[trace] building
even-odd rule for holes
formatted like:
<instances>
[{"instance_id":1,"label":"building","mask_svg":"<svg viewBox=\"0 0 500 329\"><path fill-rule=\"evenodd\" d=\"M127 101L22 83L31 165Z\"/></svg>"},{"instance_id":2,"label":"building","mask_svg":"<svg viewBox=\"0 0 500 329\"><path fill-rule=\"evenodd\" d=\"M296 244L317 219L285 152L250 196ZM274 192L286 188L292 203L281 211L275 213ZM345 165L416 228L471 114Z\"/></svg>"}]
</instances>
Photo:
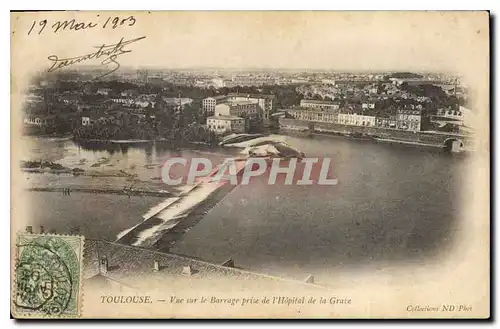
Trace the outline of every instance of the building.
<instances>
[{"instance_id":1,"label":"building","mask_svg":"<svg viewBox=\"0 0 500 329\"><path fill-rule=\"evenodd\" d=\"M309 80L305 78L292 78L290 82L292 83L290 84L305 84L309 83Z\"/></svg>"},{"instance_id":2,"label":"building","mask_svg":"<svg viewBox=\"0 0 500 329\"><path fill-rule=\"evenodd\" d=\"M322 79L321 83L327 85L333 85L334 87L335 83L335 80L331 79Z\"/></svg>"},{"instance_id":3,"label":"building","mask_svg":"<svg viewBox=\"0 0 500 329\"><path fill-rule=\"evenodd\" d=\"M212 116L207 118L207 128L211 131L215 132L216 134L220 134L228 132L241 133L245 133L245 119L240 117L228 115L221 115L217 116Z\"/></svg>"},{"instance_id":4,"label":"building","mask_svg":"<svg viewBox=\"0 0 500 329\"><path fill-rule=\"evenodd\" d=\"M375 104L373 103L362 103L362 109L373 109L375 108Z\"/></svg>"},{"instance_id":5,"label":"building","mask_svg":"<svg viewBox=\"0 0 500 329\"><path fill-rule=\"evenodd\" d=\"M253 86L272 85L276 84L276 79L272 77L264 76L242 75L237 75L230 78L224 81L225 87L248 86Z\"/></svg>"},{"instance_id":6,"label":"building","mask_svg":"<svg viewBox=\"0 0 500 329\"><path fill-rule=\"evenodd\" d=\"M257 94L249 94L231 93L226 96L206 97L202 102L202 110L208 115L219 115L240 116L242 115L252 117L261 118L265 121L268 121L273 111L275 95Z\"/></svg>"},{"instance_id":7,"label":"building","mask_svg":"<svg viewBox=\"0 0 500 329\"><path fill-rule=\"evenodd\" d=\"M91 295L96 294L98 301L103 294L107 296L122 293L134 295L140 292L147 293L154 291L165 291L190 294L202 291L212 295L221 295L225 292L234 297L235 291L255 291L261 289L272 291L292 290L300 294L307 295L315 292L324 294L326 288L314 282L314 278L310 275L302 281L276 277L243 269L231 258L227 258L215 263L192 257L116 243L89 238L85 240L85 256L83 260L82 275L84 282L86 298L92 299ZM116 307L116 304L103 304L99 307Z\"/></svg>"},{"instance_id":8,"label":"building","mask_svg":"<svg viewBox=\"0 0 500 329\"><path fill-rule=\"evenodd\" d=\"M273 111L275 96L266 94L251 94L230 93L228 96L228 102L242 101L246 101L245 100L254 102L257 104L259 111L259 115L261 112L264 122L268 122Z\"/></svg>"},{"instance_id":9,"label":"building","mask_svg":"<svg viewBox=\"0 0 500 329\"><path fill-rule=\"evenodd\" d=\"M244 117L253 118L260 118L261 114L260 109L257 103L251 100L240 100L236 101L232 101L227 103L219 104L215 106L215 116L221 116L219 115L228 116Z\"/></svg>"},{"instance_id":10,"label":"building","mask_svg":"<svg viewBox=\"0 0 500 329\"><path fill-rule=\"evenodd\" d=\"M162 99L164 103L167 107L173 108L176 112L183 110L187 107L191 106L193 102L193 99L189 98L173 97L163 97ZM152 106L154 107L154 103Z\"/></svg>"},{"instance_id":11,"label":"building","mask_svg":"<svg viewBox=\"0 0 500 329\"><path fill-rule=\"evenodd\" d=\"M279 118L278 120L280 128L281 129L289 130L294 131L305 131L309 130L308 122L300 121L288 118Z\"/></svg>"},{"instance_id":12,"label":"building","mask_svg":"<svg viewBox=\"0 0 500 329\"><path fill-rule=\"evenodd\" d=\"M37 95L33 93L28 93L30 94L27 94L24 100L27 104L41 104L45 102L45 98L39 95Z\"/></svg>"},{"instance_id":13,"label":"building","mask_svg":"<svg viewBox=\"0 0 500 329\"><path fill-rule=\"evenodd\" d=\"M140 95L139 91L138 91L134 89L130 89L122 91L120 95L123 97L136 97Z\"/></svg>"},{"instance_id":14,"label":"building","mask_svg":"<svg viewBox=\"0 0 500 329\"><path fill-rule=\"evenodd\" d=\"M348 125L363 126L374 127L376 124L376 117L374 116L370 116L361 114L353 113L339 113L338 118L338 123Z\"/></svg>"},{"instance_id":15,"label":"building","mask_svg":"<svg viewBox=\"0 0 500 329\"><path fill-rule=\"evenodd\" d=\"M163 101L168 105L175 106L183 107L189 105L191 105L193 101L194 100L190 98L172 97L163 97Z\"/></svg>"},{"instance_id":16,"label":"building","mask_svg":"<svg viewBox=\"0 0 500 329\"><path fill-rule=\"evenodd\" d=\"M67 93L60 95L57 97L59 102L60 102L66 105L76 105L78 104L80 100L80 96L78 94L74 94Z\"/></svg>"},{"instance_id":17,"label":"building","mask_svg":"<svg viewBox=\"0 0 500 329\"><path fill-rule=\"evenodd\" d=\"M23 121L25 125L30 125L42 127L40 126L46 126L53 125L55 122L55 115L52 115L48 114L50 115L30 116L26 116Z\"/></svg>"},{"instance_id":18,"label":"building","mask_svg":"<svg viewBox=\"0 0 500 329\"><path fill-rule=\"evenodd\" d=\"M96 93L100 95L106 95L106 96L108 95L113 91L109 88L101 88L99 89L98 89Z\"/></svg>"},{"instance_id":19,"label":"building","mask_svg":"<svg viewBox=\"0 0 500 329\"><path fill-rule=\"evenodd\" d=\"M90 117L81 117L82 122L81 120L81 122L82 126L86 126L91 124L91 120Z\"/></svg>"},{"instance_id":20,"label":"building","mask_svg":"<svg viewBox=\"0 0 500 329\"><path fill-rule=\"evenodd\" d=\"M131 98L113 98L110 100L114 103L122 104L123 105L127 105L129 106L134 104L136 102Z\"/></svg>"},{"instance_id":21,"label":"building","mask_svg":"<svg viewBox=\"0 0 500 329\"><path fill-rule=\"evenodd\" d=\"M381 128L392 129L396 129L397 127L397 122L396 115L384 115L380 116L377 116L376 119L376 127Z\"/></svg>"},{"instance_id":22,"label":"building","mask_svg":"<svg viewBox=\"0 0 500 329\"><path fill-rule=\"evenodd\" d=\"M471 132L473 124L475 119L475 114L469 109L461 106L457 109L451 108L452 107L439 109L437 111L437 115L431 117L430 120L435 123L437 123L442 126L449 124L457 126L457 129L462 132Z\"/></svg>"},{"instance_id":23,"label":"building","mask_svg":"<svg viewBox=\"0 0 500 329\"><path fill-rule=\"evenodd\" d=\"M219 78L213 78L211 82L211 85L215 87L216 88L221 88L225 87L225 83L223 79Z\"/></svg>"},{"instance_id":24,"label":"building","mask_svg":"<svg viewBox=\"0 0 500 329\"><path fill-rule=\"evenodd\" d=\"M337 123L339 114L338 111L331 110L327 111L313 108L306 108L299 107L295 108L287 109L287 113L292 117L297 120L308 121L322 122Z\"/></svg>"},{"instance_id":25,"label":"building","mask_svg":"<svg viewBox=\"0 0 500 329\"><path fill-rule=\"evenodd\" d=\"M413 109L399 109L396 116L397 124L397 129L401 130L414 131L420 131L421 129L422 118L421 111Z\"/></svg>"},{"instance_id":26,"label":"building","mask_svg":"<svg viewBox=\"0 0 500 329\"><path fill-rule=\"evenodd\" d=\"M135 100L134 105L141 108L145 108L149 106L154 106L155 102L150 101L146 100L138 99L139 100Z\"/></svg>"},{"instance_id":27,"label":"building","mask_svg":"<svg viewBox=\"0 0 500 329\"><path fill-rule=\"evenodd\" d=\"M403 79L393 78L389 78L390 81L396 86L400 86L406 81Z\"/></svg>"},{"instance_id":28,"label":"building","mask_svg":"<svg viewBox=\"0 0 500 329\"><path fill-rule=\"evenodd\" d=\"M216 105L224 103L227 101L227 96L223 95L220 96L210 97L203 99L202 104L202 109L205 114L209 116L211 116L215 114L215 109Z\"/></svg>"},{"instance_id":29,"label":"building","mask_svg":"<svg viewBox=\"0 0 500 329\"><path fill-rule=\"evenodd\" d=\"M448 108L442 108L437 110L437 116L448 119L450 119L459 121L463 121L465 116L465 112L471 111L461 106L457 109L454 109L450 107Z\"/></svg>"},{"instance_id":30,"label":"building","mask_svg":"<svg viewBox=\"0 0 500 329\"><path fill-rule=\"evenodd\" d=\"M339 104L331 101L310 100L303 99L302 101L301 99L300 105L301 107L318 109L323 110L327 109L334 110L339 110L340 106Z\"/></svg>"}]
</instances>

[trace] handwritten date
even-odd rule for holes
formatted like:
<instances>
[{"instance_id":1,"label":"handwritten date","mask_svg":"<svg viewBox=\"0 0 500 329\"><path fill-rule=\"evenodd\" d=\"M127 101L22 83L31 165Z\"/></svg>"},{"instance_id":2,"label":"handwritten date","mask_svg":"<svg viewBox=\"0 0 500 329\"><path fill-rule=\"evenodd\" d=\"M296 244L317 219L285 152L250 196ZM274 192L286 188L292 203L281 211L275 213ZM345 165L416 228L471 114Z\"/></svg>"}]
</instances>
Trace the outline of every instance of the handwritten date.
<instances>
[{"instance_id":1,"label":"handwritten date","mask_svg":"<svg viewBox=\"0 0 500 329\"><path fill-rule=\"evenodd\" d=\"M28 32L28 35L36 33L40 35L46 31L51 31L55 34L65 31L75 31L91 29L100 27L104 29L114 29L122 27L129 27L135 25L137 19L133 16L124 17L114 16L109 16L101 21L99 15L97 15L97 19L92 21L80 21L73 19L69 20L49 22L47 19L33 22Z\"/></svg>"}]
</instances>

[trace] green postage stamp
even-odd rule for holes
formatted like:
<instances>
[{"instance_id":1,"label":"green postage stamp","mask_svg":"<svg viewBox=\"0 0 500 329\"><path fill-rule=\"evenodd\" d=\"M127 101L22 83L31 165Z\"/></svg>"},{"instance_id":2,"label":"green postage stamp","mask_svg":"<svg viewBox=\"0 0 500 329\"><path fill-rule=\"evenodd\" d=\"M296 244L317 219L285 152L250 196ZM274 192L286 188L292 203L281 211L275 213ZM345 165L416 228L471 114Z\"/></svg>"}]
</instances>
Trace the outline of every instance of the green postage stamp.
<instances>
[{"instance_id":1,"label":"green postage stamp","mask_svg":"<svg viewBox=\"0 0 500 329\"><path fill-rule=\"evenodd\" d=\"M14 317L19 318L31 317L36 318L50 317L55 318L79 317L80 313L82 300L81 290L84 237L78 236L19 233L16 248L16 263L14 276L13 299L12 309Z\"/></svg>"}]
</instances>

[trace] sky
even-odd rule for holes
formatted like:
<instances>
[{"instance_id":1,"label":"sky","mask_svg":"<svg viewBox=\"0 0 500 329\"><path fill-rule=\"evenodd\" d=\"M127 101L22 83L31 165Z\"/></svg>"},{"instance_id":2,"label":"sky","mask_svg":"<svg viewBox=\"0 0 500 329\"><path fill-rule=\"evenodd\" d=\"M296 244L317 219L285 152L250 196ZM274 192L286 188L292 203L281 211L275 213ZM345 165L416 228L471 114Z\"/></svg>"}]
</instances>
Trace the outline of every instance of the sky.
<instances>
[{"instance_id":1,"label":"sky","mask_svg":"<svg viewBox=\"0 0 500 329\"><path fill-rule=\"evenodd\" d=\"M232 68L314 68L319 69L371 71L404 70L431 71L457 71L475 65L488 62L488 16L483 12L449 12L445 14L437 12L195 12L130 12L119 14L120 20L134 15L135 22L131 27L130 20L116 28L103 28L109 13L88 12L72 13L55 13L18 13L12 17L13 51L25 66L50 67L48 56L55 55L60 58L80 56L91 52L97 45L117 43L122 37L126 40L144 36L147 38L126 46L131 52L120 56L119 61L121 65L129 66L179 68L215 67ZM63 30L54 33L53 23L73 19L86 23L91 22L97 27L75 31ZM41 34L35 33L27 34L34 21L39 24L46 18L48 23ZM100 64L96 59L90 64Z\"/></svg>"}]
</instances>

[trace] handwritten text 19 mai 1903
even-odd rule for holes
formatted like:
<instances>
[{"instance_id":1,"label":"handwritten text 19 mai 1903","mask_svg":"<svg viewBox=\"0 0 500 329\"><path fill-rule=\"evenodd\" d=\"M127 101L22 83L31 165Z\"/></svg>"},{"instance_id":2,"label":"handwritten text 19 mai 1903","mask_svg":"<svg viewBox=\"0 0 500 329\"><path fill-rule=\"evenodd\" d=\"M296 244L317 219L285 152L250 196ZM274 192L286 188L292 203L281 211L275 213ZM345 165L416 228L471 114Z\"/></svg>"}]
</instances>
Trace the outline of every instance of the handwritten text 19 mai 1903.
<instances>
[{"instance_id":1,"label":"handwritten text 19 mai 1903","mask_svg":"<svg viewBox=\"0 0 500 329\"><path fill-rule=\"evenodd\" d=\"M97 28L108 29L115 29L123 27L130 27L136 25L137 19L133 16L122 17L118 16L113 16L101 17L100 15L96 15L95 19L91 20L77 20L73 19L67 20L55 20L50 22L46 19L33 21L28 31L28 35L35 34L49 33L51 32L55 34L67 31L79 31Z\"/></svg>"}]
</instances>

